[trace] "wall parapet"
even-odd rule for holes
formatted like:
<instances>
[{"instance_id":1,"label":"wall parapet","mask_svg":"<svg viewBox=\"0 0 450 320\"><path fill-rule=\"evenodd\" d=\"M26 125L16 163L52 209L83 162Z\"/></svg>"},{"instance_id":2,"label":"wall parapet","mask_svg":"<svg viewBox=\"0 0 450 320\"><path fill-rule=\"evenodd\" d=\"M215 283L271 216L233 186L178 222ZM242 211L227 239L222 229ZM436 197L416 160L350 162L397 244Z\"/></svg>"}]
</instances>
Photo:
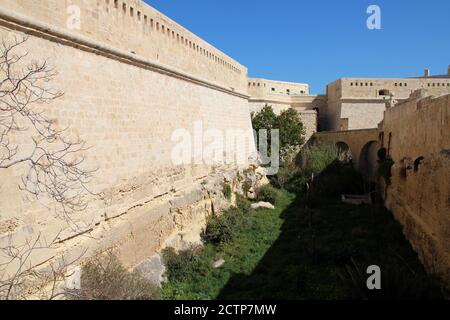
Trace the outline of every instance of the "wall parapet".
<instances>
[{"instance_id":1,"label":"wall parapet","mask_svg":"<svg viewBox=\"0 0 450 320\"><path fill-rule=\"evenodd\" d=\"M83 36L100 43L107 44L129 54L141 56L148 60L168 66L209 82L217 83L231 91L235 91L245 94L247 90L246 83L247 69L236 61L197 36L140 0L126 0L122 1L108 0L100 0L87 6L84 0L74 0L68 5L66 1L54 0L37 1L27 0L3 0L2 5L2 13L14 11L29 21L46 21L49 30L57 29L73 36ZM74 6L80 9L80 21L79 28L69 28L68 24L71 17L71 10Z\"/></svg>"},{"instance_id":2,"label":"wall parapet","mask_svg":"<svg viewBox=\"0 0 450 320\"><path fill-rule=\"evenodd\" d=\"M170 66L165 65L125 51L91 39L81 35L71 34L60 28L49 25L10 11L0 7L0 24L23 32L29 34L39 36L43 38L79 49L97 54L129 64L161 73L197 84L244 98L249 98L246 94L237 92L213 82L194 76Z\"/></svg>"}]
</instances>

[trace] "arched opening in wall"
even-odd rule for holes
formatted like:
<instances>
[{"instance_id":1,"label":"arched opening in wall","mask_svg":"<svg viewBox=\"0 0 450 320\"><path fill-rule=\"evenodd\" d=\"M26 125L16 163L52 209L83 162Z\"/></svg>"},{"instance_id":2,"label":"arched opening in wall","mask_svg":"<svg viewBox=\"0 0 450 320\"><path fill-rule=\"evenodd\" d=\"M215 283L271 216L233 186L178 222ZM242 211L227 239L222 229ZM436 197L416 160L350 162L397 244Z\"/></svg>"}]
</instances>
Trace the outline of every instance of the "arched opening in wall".
<instances>
[{"instance_id":1,"label":"arched opening in wall","mask_svg":"<svg viewBox=\"0 0 450 320\"><path fill-rule=\"evenodd\" d=\"M346 163L350 163L352 160L352 153L350 148L347 143L341 141L336 143L336 147L338 150L339 156L339 160Z\"/></svg>"},{"instance_id":2,"label":"arched opening in wall","mask_svg":"<svg viewBox=\"0 0 450 320\"><path fill-rule=\"evenodd\" d=\"M376 174L378 167L378 152L381 147L379 141L371 141L366 143L362 149L360 154L359 163L359 168L361 173L366 181L371 182L375 182Z\"/></svg>"},{"instance_id":3,"label":"arched opening in wall","mask_svg":"<svg viewBox=\"0 0 450 320\"><path fill-rule=\"evenodd\" d=\"M390 96L391 92L390 94L390 90L386 89L381 89L383 90L379 90L378 93L379 96Z\"/></svg>"}]
</instances>

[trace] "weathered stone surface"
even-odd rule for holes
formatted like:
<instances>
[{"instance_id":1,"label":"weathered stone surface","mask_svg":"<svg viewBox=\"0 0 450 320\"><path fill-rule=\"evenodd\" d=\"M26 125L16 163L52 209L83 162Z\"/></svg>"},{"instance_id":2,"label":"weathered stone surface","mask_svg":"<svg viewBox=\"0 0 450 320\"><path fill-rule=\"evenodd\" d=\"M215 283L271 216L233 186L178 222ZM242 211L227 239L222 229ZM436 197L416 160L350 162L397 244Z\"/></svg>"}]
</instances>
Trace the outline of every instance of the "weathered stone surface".
<instances>
[{"instance_id":1,"label":"weathered stone surface","mask_svg":"<svg viewBox=\"0 0 450 320\"><path fill-rule=\"evenodd\" d=\"M11 231L18 244L42 234L48 239L61 232L57 248L37 251L31 262L37 264L50 258L65 255L73 257L86 250L82 260L113 246L124 265L130 268L158 251L173 234L180 233L184 241L193 242L213 207L218 212L231 204L223 199L220 183L224 181L224 175L233 182L237 168L233 165L215 167L201 163L197 165L174 165L171 153L175 144L170 140L175 129L185 129L193 135L193 124L198 121L203 122L204 130L213 129L225 131L230 128L251 130L251 123L247 97L246 68L144 3L136 0L125 1L147 18L147 28L142 28L143 19L139 22L129 16L121 16L120 28L117 28L118 14L123 13L112 6L115 1L103 2L101 6L88 1L74 0L71 4L80 6L82 17L81 30L73 30L67 27L67 4L63 1L4 0L0 7L1 15L0 38L6 42L23 36L22 30L31 33L22 50L29 53L29 61L45 61L59 73L51 86L65 93L55 104L42 105L42 111L57 123L59 129L69 127L68 133L85 141L90 148L84 152L86 168L98 168L89 187L93 194L87 196L88 206L84 212L71 217L81 228L68 228L66 220L56 217L53 208L46 208L33 198L28 198L17 188L27 168L20 165L11 170L1 170L0 217L0 238ZM157 32L150 27L150 18L186 38L217 58L213 60L192 50L188 52L181 42ZM24 155L33 146L29 143L20 147ZM24 28L12 24L19 15ZM210 188L203 188L199 179L204 179ZM204 63L197 63L200 56ZM21 135L19 141L27 141Z\"/></svg>"},{"instance_id":2,"label":"weathered stone surface","mask_svg":"<svg viewBox=\"0 0 450 320\"><path fill-rule=\"evenodd\" d=\"M251 208L254 209L264 208L271 209L275 209L274 205L270 204L272 203L266 202L259 202L251 204Z\"/></svg>"},{"instance_id":3,"label":"weathered stone surface","mask_svg":"<svg viewBox=\"0 0 450 320\"><path fill-rule=\"evenodd\" d=\"M225 260L221 258L217 260L216 260L212 263L212 267L216 269L219 268L220 268L225 264Z\"/></svg>"},{"instance_id":4,"label":"weathered stone surface","mask_svg":"<svg viewBox=\"0 0 450 320\"><path fill-rule=\"evenodd\" d=\"M67 272L68 276L65 280L65 289L70 290L77 290L81 289L81 275L82 271L81 267L77 266L73 268L72 268Z\"/></svg>"},{"instance_id":5,"label":"weathered stone surface","mask_svg":"<svg viewBox=\"0 0 450 320\"><path fill-rule=\"evenodd\" d=\"M164 274L166 269L161 258L160 254L156 254L146 259L136 266L135 270L139 272L147 279L156 285L161 286L164 280Z\"/></svg>"},{"instance_id":6,"label":"weathered stone surface","mask_svg":"<svg viewBox=\"0 0 450 320\"><path fill-rule=\"evenodd\" d=\"M422 92L412 95L408 101L386 111L382 128L386 137L390 137L390 141L384 142L391 145L390 153L395 163L392 168L391 184L386 188L386 206L391 209L397 219L403 226L405 234L410 241L428 271L437 274L450 288L450 155L448 151L450 147L450 95L434 98L424 97Z\"/></svg>"}]
</instances>

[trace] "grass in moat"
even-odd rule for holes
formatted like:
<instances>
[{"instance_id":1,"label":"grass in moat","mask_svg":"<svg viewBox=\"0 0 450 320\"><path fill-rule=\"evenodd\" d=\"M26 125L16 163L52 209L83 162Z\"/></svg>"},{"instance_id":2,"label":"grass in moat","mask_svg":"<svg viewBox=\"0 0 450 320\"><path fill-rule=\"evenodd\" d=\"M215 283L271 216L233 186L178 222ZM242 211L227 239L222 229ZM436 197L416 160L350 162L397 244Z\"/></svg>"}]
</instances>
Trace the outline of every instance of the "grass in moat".
<instances>
[{"instance_id":1,"label":"grass in moat","mask_svg":"<svg viewBox=\"0 0 450 320\"><path fill-rule=\"evenodd\" d=\"M249 213L251 222L248 227L240 231L230 242L220 245L207 244L181 267L180 276L171 276L163 286L162 292L165 299L355 299L401 299L442 298L442 293L435 281L426 274L414 251L403 235L401 227L389 211L380 206L372 205L355 206L343 204L337 199L322 199L312 208L307 207L304 200L285 191L280 191L275 210L263 209L254 210ZM367 290L366 281L369 276L365 271L370 264L380 266L382 290L371 291ZM222 257L226 261L221 268L212 268L212 262Z\"/></svg>"}]
</instances>

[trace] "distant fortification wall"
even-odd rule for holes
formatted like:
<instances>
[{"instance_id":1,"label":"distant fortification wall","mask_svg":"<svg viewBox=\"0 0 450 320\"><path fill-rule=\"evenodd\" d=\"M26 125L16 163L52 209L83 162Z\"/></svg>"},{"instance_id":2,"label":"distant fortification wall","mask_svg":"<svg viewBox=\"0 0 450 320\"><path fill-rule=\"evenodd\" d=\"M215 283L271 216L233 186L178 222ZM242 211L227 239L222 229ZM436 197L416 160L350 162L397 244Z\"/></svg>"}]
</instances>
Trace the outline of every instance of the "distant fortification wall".
<instances>
[{"instance_id":1,"label":"distant fortification wall","mask_svg":"<svg viewBox=\"0 0 450 320\"><path fill-rule=\"evenodd\" d=\"M86 151L86 168L98 168L90 187L93 193L84 212L71 217L79 226L78 230L68 229L65 221L55 216L54 212L19 190L18 185L26 167L19 166L0 172L0 245L8 241L7 234L11 233L15 244L42 233L48 239L59 233L58 251L73 257L88 247L87 257L97 251L112 247L117 248L124 263L131 266L152 254L173 234L179 232L187 233L191 225L200 226L206 215L225 206L221 187L225 180L237 188L234 174L223 173L235 169L229 166L192 165L176 166L172 164L171 152L175 143L170 140L175 129L184 128L194 136L194 122L201 121L205 130L211 128L223 131L230 129L252 130L246 92L246 69L202 40L140 1L122 1L2 0L0 7L0 38L6 41L28 34L29 38L23 49L29 52L29 59L46 61L59 72L52 86L65 92L64 96L50 104L41 106L46 114L57 121L59 128L70 127L70 134L84 139L91 148ZM69 4L78 4L81 9L81 30L68 29L66 9ZM55 256L55 252L43 250L32 261L38 263ZM195 152L201 154L201 148L194 146ZM249 141L249 149L255 148ZM30 147L22 143L21 148Z\"/></svg>"},{"instance_id":2,"label":"distant fortification wall","mask_svg":"<svg viewBox=\"0 0 450 320\"><path fill-rule=\"evenodd\" d=\"M386 110L383 126L384 144L395 163L392 169L391 185L387 189L387 195L386 204L403 226L405 233L428 270L439 275L450 286L450 162L450 95L443 96L436 98L416 94L408 101Z\"/></svg>"},{"instance_id":3,"label":"distant fortification wall","mask_svg":"<svg viewBox=\"0 0 450 320\"><path fill-rule=\"evenodd\" d=\"M385 103L390 100L392 95L395 100L402 101L406 100L413 91L420 89L426 89L430 95L438 96L450 93L450 78L444 76L440 78L342 78L335 81L327 86L328 104L327 114L326 116L328 125L327 130L350 130L370 128L376 128L383 118L383 114L385 107Z\"/></svg>"}]
</instances>

